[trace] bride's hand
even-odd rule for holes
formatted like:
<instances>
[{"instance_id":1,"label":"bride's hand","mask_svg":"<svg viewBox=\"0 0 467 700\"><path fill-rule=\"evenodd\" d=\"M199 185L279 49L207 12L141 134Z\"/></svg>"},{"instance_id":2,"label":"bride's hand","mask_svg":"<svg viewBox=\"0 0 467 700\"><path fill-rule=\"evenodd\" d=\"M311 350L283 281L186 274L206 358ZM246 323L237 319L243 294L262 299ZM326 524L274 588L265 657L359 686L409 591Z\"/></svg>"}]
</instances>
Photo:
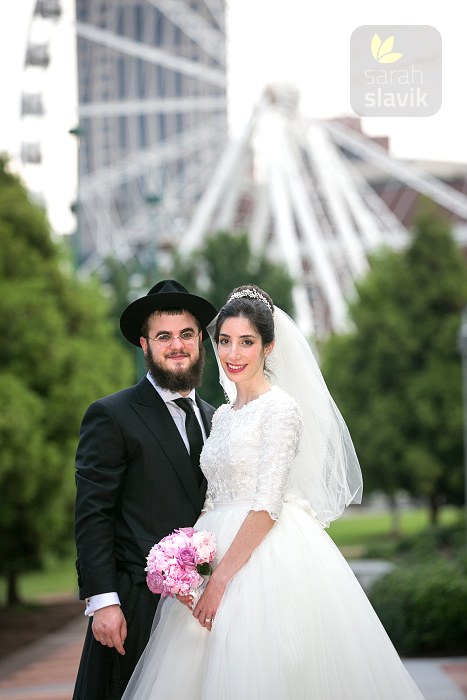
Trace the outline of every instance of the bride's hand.
<instances>
[{"instance_id":1,"label":"bride's hand","mask_svg":"<svg viewBox=\"0 0 467 700\"><path fill-rule=\"evenodd\" d=\"M214 573L210 578L205 590L196 605L193 611L193 616L198 619L199 623L204 627L210 630L212 629L213 622L225 590L225 585L216 578Z\"/></svg>"}]
</instances>

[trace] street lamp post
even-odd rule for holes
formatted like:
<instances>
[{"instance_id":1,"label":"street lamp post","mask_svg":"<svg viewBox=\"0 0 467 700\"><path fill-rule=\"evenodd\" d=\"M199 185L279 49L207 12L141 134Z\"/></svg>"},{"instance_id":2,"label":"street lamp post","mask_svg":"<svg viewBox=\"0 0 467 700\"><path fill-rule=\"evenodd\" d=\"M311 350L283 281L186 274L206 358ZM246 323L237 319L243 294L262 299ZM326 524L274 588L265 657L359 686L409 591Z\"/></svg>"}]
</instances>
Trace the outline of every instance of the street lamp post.
<instances>
[{"instance_id":1,"label":"street lamp post","mask_svg":"<svg viewBox=\"0 0 467 700\"><path fill-rule=\"evenodd\" d=\"M467 546L467 307L464 307L461 317L461 323L458 335L458 348L461 356L462 376L463 406L463 424L464 446L464 506L466 537L466 548Z\"/></svg>"}]
</instances>

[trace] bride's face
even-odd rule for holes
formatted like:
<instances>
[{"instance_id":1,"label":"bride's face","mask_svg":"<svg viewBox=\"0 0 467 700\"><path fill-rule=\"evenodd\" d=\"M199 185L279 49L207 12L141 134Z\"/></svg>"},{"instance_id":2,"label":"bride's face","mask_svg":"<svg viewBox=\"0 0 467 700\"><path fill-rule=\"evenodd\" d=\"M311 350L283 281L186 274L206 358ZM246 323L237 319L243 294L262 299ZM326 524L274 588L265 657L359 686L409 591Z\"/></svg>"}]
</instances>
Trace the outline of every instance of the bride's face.
<instances>
[{"instance_id":1,"label":"bride's face","mask_svg":"<svg viewBox=\"0 0 467 700\"><path fill-rule=\"evenodd\" d=\"M263 346L261 336L245 317L227 318L220 328L218 346L218 354L223 368L228 378L235 383L256 381L263 378L265 356L270 352L272 346Z\"/></svg>"}]
</instances>

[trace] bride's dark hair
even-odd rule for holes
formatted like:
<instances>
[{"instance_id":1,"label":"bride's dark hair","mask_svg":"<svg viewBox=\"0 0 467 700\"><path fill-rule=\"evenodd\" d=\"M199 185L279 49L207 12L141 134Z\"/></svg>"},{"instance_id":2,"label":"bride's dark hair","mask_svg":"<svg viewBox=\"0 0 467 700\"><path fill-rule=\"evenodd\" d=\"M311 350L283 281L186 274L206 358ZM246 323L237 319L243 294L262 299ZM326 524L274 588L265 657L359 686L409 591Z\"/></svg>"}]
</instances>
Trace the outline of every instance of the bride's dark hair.
<instances>
[{"instance_id":1,"label":"bride's dark hair","mask_svg":"<svg viewBox=\"0 0 467 700\"><path fill-rule=\"evenodd\" d=\"M220 309L217 320L214 337L216 343L218 343L220 330L226 319L231 318L242 317L246 318L259 334L261 338L263 347L271 343L274 339L274 330L273 303L271 297L263 290L253 284L247 284L234 289L229 296L225 305Z\"/></svg>"}]
</instances>

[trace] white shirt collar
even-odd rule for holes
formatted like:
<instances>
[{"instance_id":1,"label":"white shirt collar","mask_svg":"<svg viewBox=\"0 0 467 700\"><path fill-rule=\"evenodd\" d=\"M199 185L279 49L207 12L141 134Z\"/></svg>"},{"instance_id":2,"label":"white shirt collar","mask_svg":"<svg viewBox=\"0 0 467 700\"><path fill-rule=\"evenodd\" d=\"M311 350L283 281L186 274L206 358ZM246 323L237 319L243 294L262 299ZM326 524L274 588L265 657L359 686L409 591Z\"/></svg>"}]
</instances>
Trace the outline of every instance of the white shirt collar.
<instances>
[{"instance_id":1,"label":"white shirt collar","mask_svg":"<svg viewBox=\"0 0 467 700\"><path fill-rule=\"evenodd\" d=\"M182 398L182 396L179 392L174 392L162 388L157 384L149 371L148 371L146 376L148 380L166 403L173 400L177 398ZM191 398L196 405L196 393L194 387L187 396L183 398Z\"/></svg>"}]
</instances>

